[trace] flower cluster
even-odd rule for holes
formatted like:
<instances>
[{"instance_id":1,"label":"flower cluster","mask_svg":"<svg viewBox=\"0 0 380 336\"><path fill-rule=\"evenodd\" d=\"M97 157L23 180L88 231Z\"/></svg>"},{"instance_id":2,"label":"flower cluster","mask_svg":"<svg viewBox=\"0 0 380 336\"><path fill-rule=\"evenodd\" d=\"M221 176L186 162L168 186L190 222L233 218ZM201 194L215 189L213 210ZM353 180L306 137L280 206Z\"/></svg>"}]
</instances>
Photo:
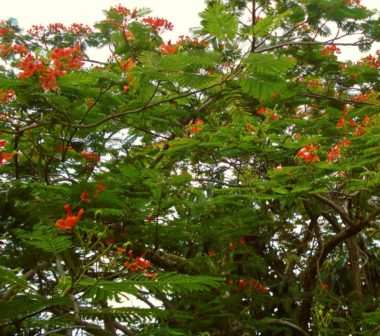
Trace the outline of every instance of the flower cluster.
<instances>
[{"instance_id":1,"label":"flower cluster","mask_svg":"<svg viewBox=\"0 0 380 336\"><path fill-rule=\"evenodd\" d=\"M339 158L341 154L341 147L348 147L351 145L351 141L345 139L342 141L340 141L336 144L333 147L329 152L327 155L327 157L326 162L330 163L335 159Z\"/></svg>"},{"instance_id":2,"label":"flower cluster","mask_svg":"<svg viewBox=\"0 0 380 336\"><path fill-rule=\"evenodd\" d=\"M142 22L145 23L151 27L154 31L158 32L162 32L165 30L173 30L173 24L165 19L156 17L154 18L150 17L142 19Z\"/></svg>"},{"instance_id":3,"label":"flower cluster","mask_svg":"<svg viewBox=\"0 0 380 336\"><path fill-rule=\"evenodd\" d=\"M368 98L368 94L361 94L361 93L357 95L351 97L351 101L354 102L365 102Z\"/></svg>"},{"instance_id":4,"label":"flower cluster","mask_svg":"<svg viewBox=\"0 0 380 336\"><path fill-rule=\"evenodd\" d=\"M122 16L122 17L127 18L137 18L138 14L138 10L137 9L131 10L119 4L118 6L114 6L110 8L109 12L112 13L112 12Z\"/></svg>"},{"instance_id":5,"label":"flower cluster","mask_svg":"<svg viewBox=\"0 0 380 336\"><path fill-rule=\"evenodd\" d=\"M264 284L253 278L250 278L246 279L242 279L238 280L237 285L238 288L243 289L249 286L250 286L255 290L263 294L267 294L269 292L269 288L264 285Z\"/></svg>"},{"instance_id":6,"label":"flower cluster","mask_svg":"<svg viewBox=\"0 0 380 336\"><path fill-rule=\"evenodd\" d=\"M81 153L81 155L84 159L98 163L100 161L100 157L99 154L91 152L85 151Z\"/></svg>"},{"instance_id":7,"label":"flower cluster","mask_svg":"<svg viewBox=\"0 0 380 336\"><path fill-rule=\"evenodd\" d=\"M355 4L359 6L361 2L361 0L343 0L343 3L347 5L351 5Z\"/></svg>"},{"instance_id":8,"label":"flower cluster","mask_svg":"<svg viewBox=\"0 0 380 336\"><path fill-rule=\"evenodd\" d=\"M9 24L9 22L2 20L0 22L0 37L9 37L10 35L14 35L16 32L14 28Z\"/></svg>"},{"instance_id":9,"label":"flower cluster","mask_svg":"<svg viewBox=\"0 0 380 336\"><path fill-rule=\"evenodd\" d=\"M22 70L22 72L18 74L19 79L23 79L28 78L32 76L36 73L41 72L44 68L44 63L42 59L36 58L33 55L29 54L22 61L17 64L18 68Z\"/></svg>"},{"instance_id":10,"label":"flower cluster","mask_svg":"<svg viewBox=\"0 0 380 336\"><path fill-rule=\"evenodd\" d=\"M239 250L242 246L246 246L245 238L244 237L240 237L234 244L234 242L230 242L225 245L223 244L221 247L222 250L234 251L239 248ZM215 250L208 250L207 253L210 256L215 256L217 255L217 251Z\"/></svg>"},{"instance_id":11,"label":"flower cluster","mask_svg":"<svg viewBox=\"0 0 380 336\"><path fill-rule=\"evenodd\" d=\"M326 283L322 283L321 286L322 290L326 292L329 290L329 285Z\"/></svg>"},{"instance_id":12,"label":"flower cluster","mask_svg":"<svg viewBox=\"0 0 380 336\"><path fill-rule=\"evenodd\" d=\"M68 34L67 33L75 35L78 37L87 35L93 32L91 28L87 25L80 24L74 23L67 27L61 23L54 23L50 24L46 27L42 25L34 25L27 31L29 35L35 38L44 40L52 35Z\"/></svg>"},{"instance_id":13,"label":"flower cluster","mask_svg":"<svg viewBox=\"0 0 380 336\"><path fill-rule=\"evenodd\" d=\"M127 254L128 254L129 260L128 260L124 262L124 266L129 270L133 272L143 272L143 274L147 277L151 279L155 279L157 278L157 274L156 273L148 272L147 270L150 266L151 268L151 263L149 260L145 259L144 254L135 258L134 258L133 254L133 250L129 250ZM125 252L125 248L116 248L117 252L121 253Z\"/></svg>"},{"instance_id":14,"label":"flower cluster","mask_svg":"<svg viewBox=\"0 0 380 336\"><path fill-rule=\"evenodd\" d=\"M28 54L29 52L28 48L25 45L21 44L13 44L6 42L4 43L0 43L0 57L6 57L10 55L19 55L22 57Z\"/></svg>"},{"instance_id":15,"label":"flower cluster","mask_svg":"<svg viewBox=\"0 0 380 336\"><path fill-rule=\"evenodd\" d=\"M15 97L15 93L14 90L1 90L0 88L0 103L12 101Z\"/></svg>"},{"instance_id":16,"label":"flower cluster","mask_svg":"<svg viewBox=\"0 0 380 336\"><path fill-rule=\"evenodd\" d=\"M356 136L362 136L369 127L370 122L370 118L366 115L365 114L363 118L361 121L358 126L355 124L356 127L354 131L353 130L353 135Z\"/></svg>"},{"instance_id":17,"label":"flower cluster","mask_svg":"<svg viewBox=\"0 0 380 336\"><path fill-rule=\"evenodd\" d=\"M75 35L88 35L92 33L94 31L87 25L80 24L76 23L74 23L70 25L72 26L67 27L67 31Z\"/></svg>"},{"instance_id":18,"label":"flower cluster","mask_svg":"<svg viewBox=\"0 0 380 336\"><path fill-rule=\"evenodd\" d=\"M122 71L127 72L133 69L136 65L136 63L130 58L129 58L125 61L120 60L118 63L120 68Z\"/></svg>"},{"instance_id":19,"label":"flower cluster","mask_svg":"<svg viewBox=\"0 0 380 336\"><path fill-rule=\"evenodd\" d=\"M167 44L162 44L159 49L160 52L164 54L171 54L175 53L180 45L178 44L172 45L171 41L169 40Z\"/></svg>"},{"instance_id":20,"label":"flower cluster","mask_svg":"<svg viewBox=\"0 0 380 336\"><path fill-rule=\"evenodd\" d=\"M93 199L89 198L90 194L90 192L86 190L82 192L80 196L81 201L82 201L86 203L91 203ZM107 188L100 182L97 183L97 188L93 194L93 197L98 197L98 196L100 192L105 190Z\"/></svg>"},{"instance_id":21,"label":"flower cluster","mask_svg":"<svg viewBox=\"0 0 380 336\"><path fill-rule=\"evenodd\" d=\"M191 127L190 128L190 132L194 134L199 133L202 129L204 122L202 119L196 119L193 123Z\"/></svg>"},{"instance_id":22,"label":"flower cluster","mask_svg":"<svg viewBox=\"0 0 380 336\"><path fill-rule=\"evenodd\" d=\"M253 125L249 123L250 124L246 124L245 129L249 132L253 132L254 128Z\"/></svg>"},{"instance_id":23,"label":"flower cluster","mask_svg":"<svg viewBox=\"0 0 380 336\"><path fill-rule=\"evenodd\" d=\"M362 59L362 61L358 61L357 63L358 65L363 64L363 63L368 65L368 66L372 68L376 68L380 67L380 50L377 50L376 55L375 57L371 55L369 55Z\"/></svg>"},{"instance_id":24,"label":"flower cluster","mask_svg":"<svg viewBox=\"0 0 380 336\"><path fill-rule=\"evenodd\" d=\"M262 107L260 107L256 112L257 114L262 115L268 111L268 108L264 106Z\"/></svg>"},{"instance_id":25,"label":"flower cluster","mask_svg":"<svg viewBox=\"0 0 380 336\"><path fill-rule=\"evenodd\" d=\"M81 61L84 55L82 53L79 45L73 45L75 46L62 49L58 48L54 49L50 56L52 60L54 68L57 70L64 72L68 70L77 70L85 63Z\"/></svg>"},{"instance_id":26,"label":"flower cluster","mask_svg":"<svg viewBox=\"0 0 380 336\"><path fill-rule=\"evenodd\" d=\"M204 49L208 48L209 44L203 37L195 37L191 39L189 36L180 35L182 36L179 36L179 40L177 40L176 44L179 45L180 45L186 48L190 48L195 49L193 48L200 49Z\"/></svg>"},{"instance_id":27,"label":"flower cluster","mask_svg":"<svg viewBox=\"0 0 380 336\"><path fill-rule=\"evenodd\" d=\"M10 153L6 153L0 152L0 165L2 165L4 164L12 158L12 154ZM7 143L7 141L5 140L0 140L0 149L4 147Z\"/></svg>"},{"instance_id":28,"label":"flower cluster","mask_svg":"<svg viewBox=\"0 0 380 336\"><path fill-rule=\"evenodd\" d=\"M83 208L81 208L76 216L73 215L71 207L69 204L64 204L64 208L66 212L66 218L57 220L55 225L57 229L61 230L62 231L74 228L84 213L84 212Z\"/></svg>"},{"instance_id":29,"label":"flower cluster","mask_svg":"<svg viewBox=\"0 0 380 336\"><path fill-rule=\"evenodd\" d=\"M347 121L344 116L345 116L346 112L343 112L343 116L339 118L336 127L338 129L343 129L346 124L348 124L352 127L354 128L352 135L356 136L360 136L364 134L365 132L369 127L370 121L370 117L369 119L368 115L364 115L363 119L361 120L359 124L356 122L351 118L350 117Z\"/></svg>"},{"instance_id":30,"label":"flower cluster","mask_svg":"<svg viewBox=\"0 0 380 336\"><path fill-rule=\"evenodd\" d=\"M337 54L341 53L340 49L335 45L330 45L328 46L327 46L319 53L323 56L330 56L335 54L336 52Z\"/></svg>"},{"instance_id":31,"label":"flower cluster","mask_svg":"<svg viewBox=\"0 0 380 336\"><path fill-rule=\"evenodd\" d=\"M75 45L76 46L62 49L56 48L51 55L51 61L47 59L34 56L29 52L24 59L17 64L17 67L22 71L18 74L19 79L24 79L29 78L36 74L39 78L40 84L46 92L60 89L57 85L57 77L65 75L68 70L77 70L84 64L81 60L84 56L81 52L79 46Z\"/></svg>"},{"instance_id":32,"label":"flower cluster","mask_svg":"<svg viewBox=\"0 0 380 336\"><path fill-rule=\"evenodd\" d=\"M318 151L318 146L314 145L306 145L297 152L296 156L301 159L305 162L311 162L309 163L321 161L316 153L317 149Z\"/></svg>"}]
</instances>

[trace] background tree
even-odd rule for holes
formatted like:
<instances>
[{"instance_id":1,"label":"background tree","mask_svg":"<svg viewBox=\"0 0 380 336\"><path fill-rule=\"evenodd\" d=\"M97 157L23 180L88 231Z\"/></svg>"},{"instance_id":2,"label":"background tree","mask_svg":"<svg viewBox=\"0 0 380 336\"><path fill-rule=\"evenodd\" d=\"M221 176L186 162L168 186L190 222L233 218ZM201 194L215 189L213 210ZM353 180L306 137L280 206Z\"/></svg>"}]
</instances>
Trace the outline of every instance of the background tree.
<instances>
[{"instance_id":1,"label":"background tree","mask_svg":"<svg viewBox=\"0 0 380 336\"><path fill-rule=\"evenodd\" d=\"M367 51L380 37L379 17L356 1L331 0L289 1L209 1L201 14L202 26L193 37L181 37L175 42L164 42L161 33L174 27L167 20L150 16L148 11L115 6L104 12L106 17L91 28L80 24L36 26L23 33L14 20L0 22L0 54L3 60L0 79L0 169L1 273L0 328L3 335L57 335L79 330L92 335L343 335L375 335L379 330L379 169L379 52L356 63L338 61L339 46L348 44ZM149 307L115 307L114 301L126 303L125 293L133 294ZM90 47L102 48L110 52L107 62L90 59Z\"/></svg>"}]
</instances>

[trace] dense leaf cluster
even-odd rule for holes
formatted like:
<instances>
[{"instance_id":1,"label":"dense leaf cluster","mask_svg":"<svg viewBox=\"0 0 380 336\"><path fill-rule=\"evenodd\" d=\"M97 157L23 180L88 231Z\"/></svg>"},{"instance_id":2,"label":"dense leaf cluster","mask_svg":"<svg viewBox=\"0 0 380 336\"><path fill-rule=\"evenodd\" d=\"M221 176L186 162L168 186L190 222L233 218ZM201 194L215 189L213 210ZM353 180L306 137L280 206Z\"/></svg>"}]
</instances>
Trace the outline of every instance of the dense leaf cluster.
<instances>
[{"instance_id":1,"label":"dense leaf cluster","mask_svg":"<svg viewBox=\"0 0 380 336\"><path fill-rule=\"evenodd\" d=\"M148 11L115 6L104 12L105 17L92 28L80 24L36 26L24 33L14 20L0 21L0 249L0 334L5 335L66 335L76 332L92 335L372 335L379 333L380 266L379 262L380 188L379 52L356 62L339 62L340 45L368 50L373 42L380 40L380 22L377 14L361 6L359 1L339 0L209 1L201 15L202 24L193 37L181 37L176 41L163 41L161 33L174 27L166 19L150 17ZM107 61L91 59L91 49L95 47L107 52Z\"/></svg>"}]
</instances>

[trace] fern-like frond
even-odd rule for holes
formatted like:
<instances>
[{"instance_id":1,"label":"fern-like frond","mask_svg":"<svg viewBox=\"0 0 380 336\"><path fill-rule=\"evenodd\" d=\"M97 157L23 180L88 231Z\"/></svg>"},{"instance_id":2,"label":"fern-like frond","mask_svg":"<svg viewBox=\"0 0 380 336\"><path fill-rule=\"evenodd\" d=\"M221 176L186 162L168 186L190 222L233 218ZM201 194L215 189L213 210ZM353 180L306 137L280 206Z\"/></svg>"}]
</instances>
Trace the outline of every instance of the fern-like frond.
<instances>
[{"instance_id":1,"label":"fern-like frond","mask_svg":"<svg viewBox=\"0 0 380 336\"><path fill-rule=\"evenodd\" d=\"M200 15L203 20L203 25L212 35L221 40L228 40L232 41L236 36L238 29L238 21L236 15L228 11L223 5L219 4L214 5L209 7L202 13Z\"/></svg>"},{"instance_id":2,"label":"fern-like frond","mask_svg":"<svg viewBox=\"0 0 380 336\"><path fill-rule=\"evenodd\" d=\"M52 226L51 228L41 225L37 226L35 230L31 232L27 232L20 230L16 236L21 239L26 243L30 245L40 249L46 252L53 253L60 253L72 247L72 242L70 237L66 235L59 235L56 229Z\"/></svg>"},{"instance_id":3,"label":"fern-like frond","mask_svg":"<svg viewBox=\"0 0 380 336\"><path fill-rule=\"evenodd\" d=\"M3 287L6 284L10 285L17 286L24 288L27 287L27 281L22 277L17 276L14 272L6 268L7 267L0 266L0 283Z\"/></svg>"},{"instance_id":4,"label":"fern-like frond","mask_svg":"<svg viewBox=\"0 0 380 336\"><path fill-rule=\"evenodd\" d=\"M115 293L120 292L126 292L132 294L138 294L139 288L143 287L150 291L155 292L187 293L200 291L206 291L219 286L222 279L208 276L192 276L183 274L171 273L167 273L154 280L148 278L143 275L139 274L129 279L118 282L114 281L89 279L82 279L78 285L84 289L91 287L97 287L106 290L114 291Z\"/></svg>"}]
</instances>

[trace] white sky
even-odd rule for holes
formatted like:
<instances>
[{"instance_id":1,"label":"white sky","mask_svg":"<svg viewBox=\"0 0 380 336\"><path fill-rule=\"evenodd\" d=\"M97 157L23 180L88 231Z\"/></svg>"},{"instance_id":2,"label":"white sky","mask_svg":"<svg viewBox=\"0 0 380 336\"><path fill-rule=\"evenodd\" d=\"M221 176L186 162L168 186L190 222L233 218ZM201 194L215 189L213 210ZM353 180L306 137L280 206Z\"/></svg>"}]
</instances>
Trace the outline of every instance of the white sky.
<instances>
[{"instance_id":1,"label":"white sky","mask_svg":"<svg viewBox=\"0 0 380 336\"><path fill-rule=\"evenodd\" d=\"M174 24L174 31L166 36L175 41L179 35L189 35L189 29L198 26L200 21L198 13L202 11L204 7L204 0L95 0L0 0L0 19L6 19L10 17L16 18L20 26L25 29L29 28L34 24L47 24L60 22L67 25L75 22L91 25L103 18L102 10L119 4L132 9L146 7L152 9L152 16L163 17ZM361 3L369 8L380 10L380 0L362 0ZM351 56L358 58L359 55L350 48L343 48L346 54L341 58L347 58ZM379 43L373 48L372 52L379 48Z\"/></svg>"}]
</instances>

